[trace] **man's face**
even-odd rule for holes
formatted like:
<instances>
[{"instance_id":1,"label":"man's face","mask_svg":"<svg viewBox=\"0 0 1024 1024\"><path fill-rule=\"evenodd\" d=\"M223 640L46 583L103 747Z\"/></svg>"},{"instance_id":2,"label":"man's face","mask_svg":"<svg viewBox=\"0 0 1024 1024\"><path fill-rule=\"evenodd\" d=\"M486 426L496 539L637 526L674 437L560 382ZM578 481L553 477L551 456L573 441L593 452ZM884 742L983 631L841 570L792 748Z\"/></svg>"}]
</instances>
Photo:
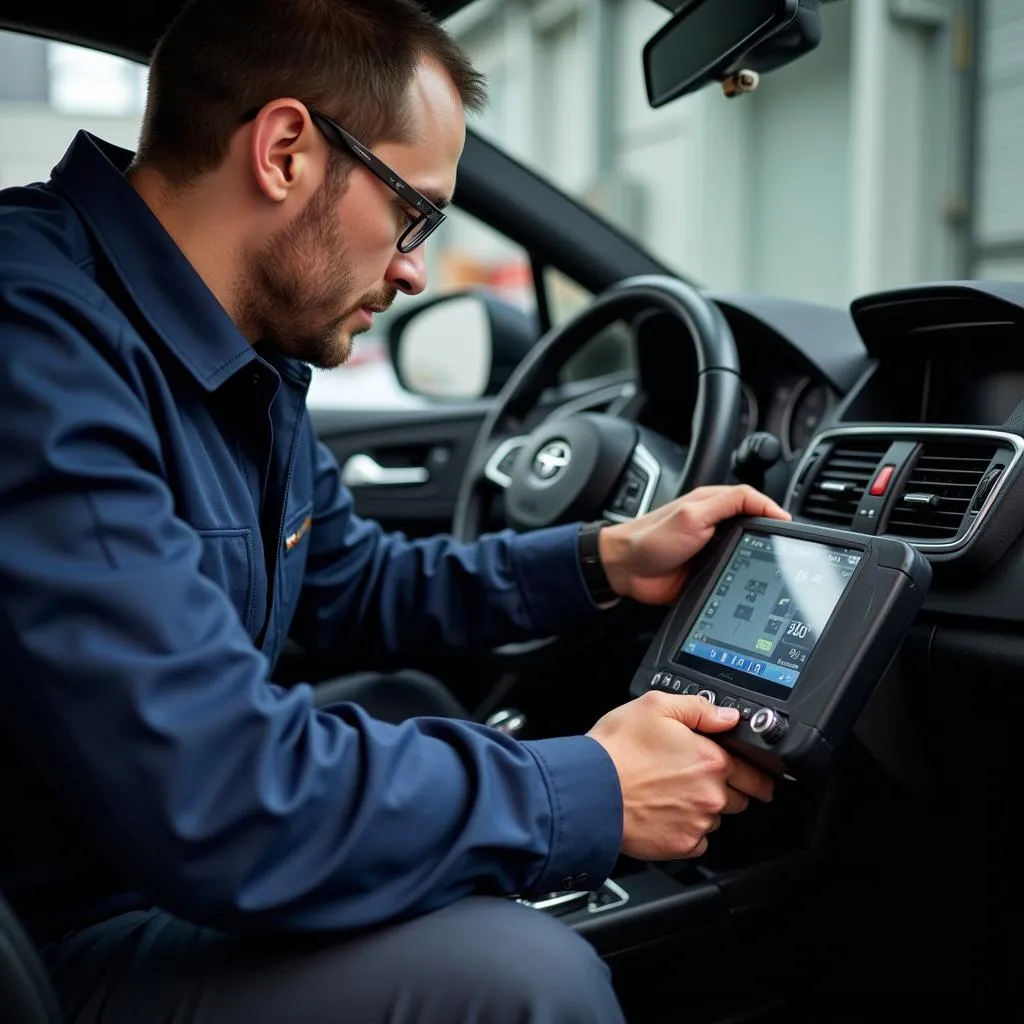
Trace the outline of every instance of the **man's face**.
<instances>
[{"instance_id":1,"label":"man's face","mask_svg":"<svg viewBox=\"0 0 1024 1024\"><path fill-rule=\"evenodd\" d=\"M245 296L246 320L259 326L260 339L274 344L283 353L323 369L339 366L350 356L354 335L370 330L374 313L387 308L400 291L415 296L426 286L423 246L406 255L397 251L397 241L415 213L390 188L361 163L354 163L344 184L330 176L290 223L276 231L248 260L249 294ZM433 199L451 197L465 136L463 107L445 72L428 62L418 69L407 95L412 136L403 142L383 143L373 148L376 155L413 187Z\"/></svg>"}]
</instances>

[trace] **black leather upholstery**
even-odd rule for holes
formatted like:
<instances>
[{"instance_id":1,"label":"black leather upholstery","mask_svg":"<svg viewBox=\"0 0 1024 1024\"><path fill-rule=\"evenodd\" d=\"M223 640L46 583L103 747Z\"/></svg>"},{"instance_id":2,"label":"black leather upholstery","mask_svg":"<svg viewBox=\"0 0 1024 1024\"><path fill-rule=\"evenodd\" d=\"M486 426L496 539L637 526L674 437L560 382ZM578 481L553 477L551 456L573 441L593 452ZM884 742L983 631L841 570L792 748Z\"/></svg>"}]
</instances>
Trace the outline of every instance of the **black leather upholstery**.
<instances>
[{"instance_id":1,"label":"black leather upholstery","mask_svg":"<svg viewBox=\"0 0 1024 1024\"><path fill-rule=\"evenodd\" d=\"M5 900L0 896L0 1019L6 1024L60 1024L61 1018L55 994L41 960L32 943Z\"/></svg>"}]
</instances>

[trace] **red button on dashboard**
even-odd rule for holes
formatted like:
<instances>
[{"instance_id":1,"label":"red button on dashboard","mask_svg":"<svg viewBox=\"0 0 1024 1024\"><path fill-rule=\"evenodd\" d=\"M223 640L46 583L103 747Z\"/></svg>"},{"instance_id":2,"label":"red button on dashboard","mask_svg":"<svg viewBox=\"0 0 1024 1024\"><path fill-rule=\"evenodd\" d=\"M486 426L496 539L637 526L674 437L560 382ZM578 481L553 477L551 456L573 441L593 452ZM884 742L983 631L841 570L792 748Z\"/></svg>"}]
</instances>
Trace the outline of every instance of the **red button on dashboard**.
<instances>
[{"instance_id":1,"label":"red button on dashboard","mask_svg":"<svg viewBox=\"0 0 1024 1024\"><path fill-rule=\"evenodd\" d=\"M886 465L880 470L871 486L869 493L873 496L880 496L884 495L888 486L894 470L894 465Z\"/></svg>"}]
</instances>

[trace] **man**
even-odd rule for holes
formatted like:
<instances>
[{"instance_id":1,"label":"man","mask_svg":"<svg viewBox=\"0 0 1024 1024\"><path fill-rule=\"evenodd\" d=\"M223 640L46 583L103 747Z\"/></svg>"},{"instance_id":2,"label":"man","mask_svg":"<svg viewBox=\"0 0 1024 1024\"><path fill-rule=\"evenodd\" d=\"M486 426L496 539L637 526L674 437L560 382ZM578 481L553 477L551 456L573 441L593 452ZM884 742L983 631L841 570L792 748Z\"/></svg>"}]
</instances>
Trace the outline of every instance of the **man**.
<instances>
[{"instance_id":1,"label":"man","mask_svg":"<svg viewBox=\"0 0 1024 1024\"><path fill-rule=\"evenodd\" d=\"M582 581L577 525L461 546L443 537L413 544L356 517L332 457L316 442L304 405L310 365L336 367L377 310L425 286L422 242L453 192L467 108L482 102L482 83L454 42L410 0L194 0L165 34L153 57L146 117L136 157L80 133L46 185L8 191L0 199L0 613L6 656L0 687L5 824L0 883L41 944L70 1022L318 1022L502 1020L612 1021L620 1018L605 968L572 930L503 896L600 883L620 852L647 859L699 856L722 815L771 797L771 782L703 735L731 728L737 716L692 699L653 695L610 712L588 735L523 743L478 725L433 717L386 725L350 703L315 711L309 686L275 687L272 668L288 634L313 651L402 651L433 645L483 647L560 630L600 614ZM623 597L665 604L680 591L688 561L723 519L739 513L786 516L770 499L744 488L701 490L636 522L602 531L599 555L610 586Z\"/></svg>"}]
</instances>

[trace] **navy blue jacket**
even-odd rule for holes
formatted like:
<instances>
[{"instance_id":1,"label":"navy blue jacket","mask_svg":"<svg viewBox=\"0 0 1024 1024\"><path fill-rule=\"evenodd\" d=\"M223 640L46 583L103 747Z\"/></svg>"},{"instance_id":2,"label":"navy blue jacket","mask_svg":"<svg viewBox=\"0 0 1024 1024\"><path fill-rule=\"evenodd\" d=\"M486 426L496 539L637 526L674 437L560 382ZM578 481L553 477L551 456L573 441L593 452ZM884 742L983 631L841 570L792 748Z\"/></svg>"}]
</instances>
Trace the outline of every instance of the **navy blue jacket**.
<instances>
[{"instance_id":1,"label":"navy blue jacket","mask_svg":"<svg viewBox=\"0 0 1024 1024\"><path fill-rule=\"evenodd\" d=\"M46 184L0 192L0 886L40 937L50 936L127 906L157 904L196 922L227 928L347 929L436 908L471 892L540 892L608 875L621 840L621 795L614 767L602 747L585 736L521 743L476 725L432 718L387 726L348 704L317 712L307 685L286 689L271 682L274 665L289 634L310 651L339 655L487 646L561 630L596 615L577 564L577 527L490 536L468 547L445 537L413 542L357 517L333 456L317 441L305 406L309 368L249 344L123 175L132 155L81 132Z\"/></svg>"}]
</instances>

